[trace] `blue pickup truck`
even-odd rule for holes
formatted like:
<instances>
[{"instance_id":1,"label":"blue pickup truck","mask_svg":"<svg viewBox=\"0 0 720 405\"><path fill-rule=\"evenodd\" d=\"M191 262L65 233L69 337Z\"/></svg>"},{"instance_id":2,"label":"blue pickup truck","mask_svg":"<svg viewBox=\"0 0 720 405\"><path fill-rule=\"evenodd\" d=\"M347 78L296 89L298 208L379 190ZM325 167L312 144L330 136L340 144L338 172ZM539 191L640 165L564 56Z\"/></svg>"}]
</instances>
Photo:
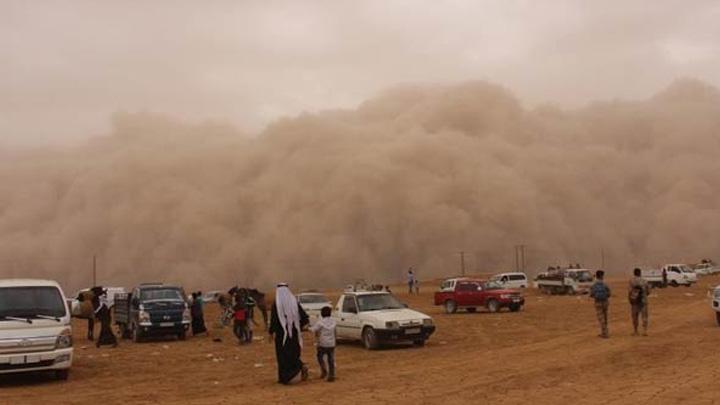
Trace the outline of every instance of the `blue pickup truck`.
<instances>
[{"instance_id":1,"label":"blue pickup truck","mask_svg":"<svg viewBox=\"0 0 720 405\"><path fill-rule=\"evenodd\" d=\"M135 342L139 342L149 336L176 335L180 340L184 340L191 322L190 310L182 287L154 283L152 284L142 284L127 294L119 294L115 296L114 319L124 338L131 338Z\"/></svg>"}]
</instances>

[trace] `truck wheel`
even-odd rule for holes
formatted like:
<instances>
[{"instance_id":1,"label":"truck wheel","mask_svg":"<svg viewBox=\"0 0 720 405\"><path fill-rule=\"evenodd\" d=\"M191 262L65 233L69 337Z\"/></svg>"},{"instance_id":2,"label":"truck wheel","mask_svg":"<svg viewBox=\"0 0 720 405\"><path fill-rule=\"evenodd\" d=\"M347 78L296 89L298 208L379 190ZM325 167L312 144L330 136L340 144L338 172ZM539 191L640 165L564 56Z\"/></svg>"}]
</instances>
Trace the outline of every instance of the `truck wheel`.
<instances>
[{"instance_id":1,"label":"truck wheel","mask_svg":"<svg viewBox=\"0 0 720 405\"><path fill-rule=\"evenodd\" d=\"M457 310L457 306L455 301L451 300L447 300L445 303L445 312L448 314L452 314L456 312Z\"/></svg>"},{"instance_id":2,"label":"truck wheel","mask_svg":"<svg viewBox=\"0 0 720 405\"><path fill-rule=\"evenodd\" d=\"M685 287L689 287L687 288L691 287L691 283L687 283L689 284L685 284Z\"/></svg>"},{"instance_id":3,"label":"truck wheel","mask_svg":"<svg viewBox=\"0 0 720 405\"><path fill-rule=\"evenodd\" d=\"M500 307L499 303L496 300L492 299L487 302L487 310L488 308L489 312L494 313L498 311Z\"/></svg>"},{"instance_id":4,"label":"truck wheel","mask_svg":"<svg viewBox=\"0 0 720 405\"><path fill-rule=\"evenodd\" d=\"M522 307L521 305L517 304L511 304L509 307L509 308L511 312L515 312L519 311Z\"/></svg>"},{"instance_id":5,"label":"truck wheel","mask_svg":"<svg viewBox=\"0 0 720 405\"><path fill-rule=\"evenodd\" d=\"M471 313L475 313L476 312L476 308L474 307L470 307L466 308L467 312Z\"/></svg>"},{"instance_id":6,"label":"truck wheel","mask_svg":"<svg viewBox=\"0 0 720 405\"><path fill-rule=\"evenodd\" d=\"M716 320L719 327L720 325L720 312L716 312Z\"/></svg>"},{"instance_id":7,"label":"truck wheel","mask_svg":"<svg viewBox=\"0 0 720 405\"><path fill-rule=\"evenodd\" d=\"M423 347L425 344L425 339L414 340L413 344L418 347Z\"/></svg>"},{"instance_id":8,"label":"truck wheel","mask_svg":"<svg viewBox=\"0 0 720 405\"><path fill-rule=\"evenodd\" d=\"M56 370L55 373L55 379L62 381L64 381L68 380L69 377L69 373L70 369L64 369L60 370Z\"/></svg>"},{"instance_id":9,"label":"truck wheel","mask_svg":"<svg viewBox=\"0 0 720 405\"><path fill-rule=\"evenodd\" d=\"M133 323L132 332L132 340L134 343L138 343L142 342L143 338L142 333L139 328L135 325Z\"/></svg>"},{"instance_id":10,"label":"truck wheel","mask_svg":"<svg viewBox=\"0 0 720 405\"><path fill-rule=\"evenodd\" d=\"M574 295L575 291L574 290L571 286L567 286L565 290L565 293L568 295Z\"/></svg>"},{"instance_id":11,"label":"truck wheel","mask_svg":"<svg viewBox=\"0 0 720 405\"><path fill-rule=\"evenodd\" d=\"M179 332L177 336L179 340L184 341L182 340L186 340L186 332L184 329L183 331Z\"/></svg>"},{"instance_id":12,"label":"truck wheel","mask_svg":"<svg viewBox=\"0 0 720 405\"><path fill-rule=\"evenodd\" d=\"M671 286L674 287L678 287L679 285L676 280L672 280L670 283Z\"/></svg>"},{"instance_id":13,"label":"truck wheel","mask_svg":"<svg viewBox=\"0 0 720 405\"><path fill-rule=\"evenodd\" d=\"M369 350L373 350L377 349L378 345L377 338L374 329L371 327L364 327L362 334L362 340L365 348Z\"/></svg>"}]
</instances>

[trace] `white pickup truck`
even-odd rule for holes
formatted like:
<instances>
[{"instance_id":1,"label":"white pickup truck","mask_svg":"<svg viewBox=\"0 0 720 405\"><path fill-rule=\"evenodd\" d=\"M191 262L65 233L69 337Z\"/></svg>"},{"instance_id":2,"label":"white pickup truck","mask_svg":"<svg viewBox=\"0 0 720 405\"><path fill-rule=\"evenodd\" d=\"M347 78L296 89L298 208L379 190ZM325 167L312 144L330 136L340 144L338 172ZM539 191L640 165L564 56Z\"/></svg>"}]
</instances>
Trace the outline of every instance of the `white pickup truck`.
<instances>
[{"instance_id":1,"label":"white pickup truck","mask_svg":"<svg viewBox=\"0 0 720 405\"><path fill-rule=\"evenodd\" d=\"M0 374L36 371L53 371L57 379L64 380L68 378L73 356L71 321L71 316L62 290L56 282L42 280L13 279L9 280L0 280Z\"/></svg>"},{"instance_id":2,"label":"white pickup truck","mask_svg":"<svg viewBox=\"0 0 720 405\"><path fill-rule=\"evenodd\" d=\"M337 337L340 340L361 341L368 350L377 349L381 344L409 342L421 347L436 329L431 317L422 313L409 309L388 292L366 291L344 292L338 301L333 315L337 323Z\"/></svg>"},{"instance_id":3,"label":"white pickup truck","mask_svg":"<svg viewBox=\"0 0 720 405\"><path fill-rule=\"evenodd\" d=\"M683 285L689 288L693 283L697 282L697 274L688 266L684 264L668 264L657 270L644 270L642 273L643 278L648 282L650 286L656 288L660 287L661 288L669 286L676 287Z\"/></svg>"}]
</instances>

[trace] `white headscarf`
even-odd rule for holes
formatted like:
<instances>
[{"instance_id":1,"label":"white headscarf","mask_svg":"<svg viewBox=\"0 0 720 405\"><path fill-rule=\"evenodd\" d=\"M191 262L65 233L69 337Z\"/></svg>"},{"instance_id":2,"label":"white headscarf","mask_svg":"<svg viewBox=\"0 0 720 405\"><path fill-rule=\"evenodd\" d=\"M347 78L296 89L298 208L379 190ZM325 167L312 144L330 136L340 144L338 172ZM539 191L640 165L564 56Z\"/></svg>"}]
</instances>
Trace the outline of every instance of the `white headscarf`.
<instances>
[{"instance_id":1,"label":"white headscarf","mask_svg":"<svg viewBox=\"0 0 720 405\"><path fill-rule=\"evenodd\" d=\"M297 300L290 290L285 283L277 285L275 300L278 318L284 332L283 341L284 345L288 337L293 338L293 325L299 333L298 338L301 347L303 346L302 336L299 332L300 330L300 319Z\"/></svg>"}]
</instances>

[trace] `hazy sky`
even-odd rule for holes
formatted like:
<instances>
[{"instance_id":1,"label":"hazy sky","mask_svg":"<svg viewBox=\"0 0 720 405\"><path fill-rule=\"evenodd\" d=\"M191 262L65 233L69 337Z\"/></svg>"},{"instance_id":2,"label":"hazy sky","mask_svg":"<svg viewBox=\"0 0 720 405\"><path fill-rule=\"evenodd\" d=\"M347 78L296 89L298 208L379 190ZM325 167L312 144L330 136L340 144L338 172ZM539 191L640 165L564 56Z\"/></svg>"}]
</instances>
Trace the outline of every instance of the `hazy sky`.
<instances>
[{"instance_id":1,"label":"hazy sky","mask_svg":"<svg viewBox=\"0 0 720 405\"><path fill-rule=\"evenodd\" d=\"M483 78L507 86L529 104L550 101L573 107L593 99L648 97L677 77L692 76L720 86L720 1L507 1L242 1L54 1L0 0L0 144L32 144L81 139L107 131L113 111L156 111L191 120L220 119L254 131L278 116L337 107L352 107L386 87L403 82L450 82Z\"/></svg>"}]
</instances>

